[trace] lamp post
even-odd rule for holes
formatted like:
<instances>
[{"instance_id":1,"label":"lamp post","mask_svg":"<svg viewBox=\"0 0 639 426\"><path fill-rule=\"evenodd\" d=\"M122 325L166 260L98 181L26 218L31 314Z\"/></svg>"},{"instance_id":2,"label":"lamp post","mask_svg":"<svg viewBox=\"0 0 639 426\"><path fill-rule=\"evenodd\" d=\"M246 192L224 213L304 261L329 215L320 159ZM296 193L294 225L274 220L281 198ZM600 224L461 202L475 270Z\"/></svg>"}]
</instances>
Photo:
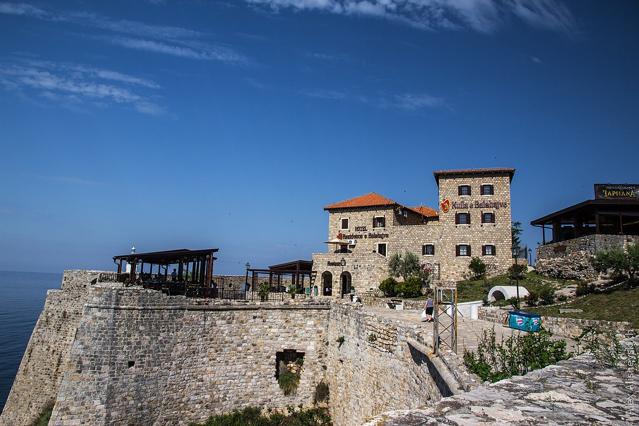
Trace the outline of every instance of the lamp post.
<instances>
[{"instance_id":1,"label":"lamp post","mask_svg":"<svg viewBox=\"0 0 639 426\"><path fill-rule=\"evenodd\" d=\"M245 286L245 292L247 292L249 287L248 280L248 274L250 267L250 263L248 262L247 261L245 265L246 269L246 273L245 282L244 288ZM253 290L254 292L254 289Z\"/></svg>"},{"instance_id":2,"label":"lamp post","mask_svg":"<svg viewBox=\"0 0 639 426\"><path fill-rule=\"evenodd\" d=\"M532 267L532 250L533 249L529 248L528 249L529 260L528 265Z\"/></svg>"},{"instance_id":3,"label":"lamp post","mask_svg":"<svg viewBox=\"0 0 639 426\"><path fill-rule=\"evenodd\" d=\"M516 296L517 298L516 307L519 312L520 308L519 289L519 281L518 260L519 251L518 247L513 247L512 251L514 259L515 259L515 269L516 291Z\"/></svg>"}]
</instances>

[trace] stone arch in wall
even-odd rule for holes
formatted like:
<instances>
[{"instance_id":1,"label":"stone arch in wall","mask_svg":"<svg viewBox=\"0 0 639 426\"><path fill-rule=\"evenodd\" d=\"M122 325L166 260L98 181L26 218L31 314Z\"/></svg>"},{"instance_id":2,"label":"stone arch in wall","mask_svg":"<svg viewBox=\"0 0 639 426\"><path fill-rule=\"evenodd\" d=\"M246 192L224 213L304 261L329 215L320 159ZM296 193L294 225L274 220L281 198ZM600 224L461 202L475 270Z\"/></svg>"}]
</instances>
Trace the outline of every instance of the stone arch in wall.
<instances>
[{"instance_id":1,"label":"stone arch in wall","mask_svg":"<svg viewBox=\"0 0 639 426\"><path fill-rule=\"evenodd\" d=\"M322 295L325 296L332 296L332 289L333 281L332 283L333 278L332 273L328 271L326 271L322 273Z\"/></svg>"},{"instance_id":2,"label":"stone arch in wall","mask_svg":"<svg viewBox=\"0 0 639 426\"><path fill-rule=\"evenodd\" d=\"M351 272L345 271L341 273L340 278L341 297L343 297L348 294L351 293L352 289L352 277L350 273Z\"/></svg>"}]
</instances>

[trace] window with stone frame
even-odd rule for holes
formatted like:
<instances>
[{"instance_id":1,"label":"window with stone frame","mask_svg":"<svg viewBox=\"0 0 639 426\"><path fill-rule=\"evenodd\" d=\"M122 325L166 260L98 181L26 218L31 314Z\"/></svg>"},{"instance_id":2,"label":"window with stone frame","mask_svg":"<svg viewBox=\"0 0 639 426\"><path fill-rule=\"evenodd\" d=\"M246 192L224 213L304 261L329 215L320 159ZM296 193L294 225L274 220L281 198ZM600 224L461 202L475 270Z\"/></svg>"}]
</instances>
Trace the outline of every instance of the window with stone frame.
<instances>
[{"instance_id":1,"label":"window with stone frame","mask_svg":"<svg viewBox=\"0 0 639 426\"><path fill-rule=\"evenodd\" d=\"M470 224L471 222L470 212L462 212L460 213L456 213L455 216L455 224Z\"/></svg>"},{"instance_id":2,"label":"window with stone frame","mask_svg":"<svg viewBox=\"0 0 639 426\"><path fill-rule=\"evenodd\" d=\"M422 247L422 255L427 256L434 256L435 252L435 249L434 244L424 244Z\"/></svg>"},{"instance_id":3,"label":"window with stone frame","mask_svg":"<svg viewBox=\"0 0 639 426\"><path fill-rule=\"evenodd\" d=\"M347 218L341 218L340 223L341 221L341 228L342 230L346 230L349 229L349 219Z\"/></svg>"},{"instance_id":4,"label":"window with stone frame","mask_svg":"<svg viewBox=\"0 0 639 426\"><path fill-rule=\"evenodd\" d=\"M373 218L373 228L384 228L385 226L385 217L383 216L377 216Z\"/></svg>"},{"instance_id":5,"label":"window with stone frame","mask_svg":"<svg viewBox=\"0 0 639 426\"><path fill-rule=\"evenodd\" d=\"M460 245L456 245L456 256L471 256L471 246L467 244L458 244Z\"/></svg>"},{"instance_id":6,"label":"window with stone frame","mask_svg":"<svg viewBox=\"0 0 639 426\"><path fill-rule=\"evenodd\" d=\"M458 188L458 195L461 196L470 196L472 192L471 190L471 186L469 185L459 185Z\"/></svg>"},{"instance_id":7,"label":"window with stone frame","mask_svg":"<svg viewBox=\"0 0 639 426\"><path fill-rule=\"evenodd\" d=\"M495 223L495 214L492 212L482 212L482 223Z\"/></svg>"},{"instance_id":8,"label":"window with stone frame","mask_svg":"<svg viewBox=\"0 0 639 426\"><path fill-rule=\"evenodd\" d=\"M377 253L383 256L386 256L387 254L387 244L385 243L377 243Z\"/></svg>"},{"instance_id":9,"label":"window with stone frame","mask_svg":"<svg viewBox=\"0 0 639 426\"><path fill-rule=\"evenodd\" d=\"M487 256L495 256L496 254L495 245L489 245L491 244L487 245L483 245L482 248L482 255Z\"/></svg>"},{"instance_id":10,"label":"window with stone frame","mask_svg":"<svg viewBox=\"0 0 639 426\"><path fill-rule=\"evenodd\" d=\"M483 195L494 195L494 186L491 184L484 184L480 186L480 194Z\"/></svg>"}]
</instances>

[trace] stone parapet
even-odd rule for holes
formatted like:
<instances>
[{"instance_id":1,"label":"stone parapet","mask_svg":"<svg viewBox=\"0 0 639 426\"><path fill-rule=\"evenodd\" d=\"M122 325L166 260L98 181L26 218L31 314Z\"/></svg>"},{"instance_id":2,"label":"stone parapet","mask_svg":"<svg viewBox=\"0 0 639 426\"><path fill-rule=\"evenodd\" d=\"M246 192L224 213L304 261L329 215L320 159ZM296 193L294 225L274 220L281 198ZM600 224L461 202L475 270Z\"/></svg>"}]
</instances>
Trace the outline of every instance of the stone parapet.
<instances>
[{"instance_id":1,"label":"stone parapet","mask_svg":"<svg viewBox=\"0 0 639 426\"><path fill-rule=\"evenodd\" d=\"M592 258L597 252L609 250L614 248L625 249L628 244L639 243L639 237L635 236L594 234L564 241L542 245L537 248L537 256L536 269L540 274L557 278L587 280L593 280L597 278L598 274L592 266Z\"/></svg>"}]
</instances>

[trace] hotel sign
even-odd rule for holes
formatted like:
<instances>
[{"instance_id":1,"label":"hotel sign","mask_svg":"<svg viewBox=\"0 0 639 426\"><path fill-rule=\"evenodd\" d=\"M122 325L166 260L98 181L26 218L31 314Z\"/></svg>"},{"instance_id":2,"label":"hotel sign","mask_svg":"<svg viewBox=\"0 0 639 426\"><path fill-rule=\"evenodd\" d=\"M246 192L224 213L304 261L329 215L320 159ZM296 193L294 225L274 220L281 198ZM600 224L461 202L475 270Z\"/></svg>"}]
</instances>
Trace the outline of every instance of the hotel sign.
<instances>
[{"instance_id":1,"label":"hotel sign","mask_svg":"<svg viewBox=\"0 0 639 426\"><path fill-rule=\"evenodd\" d=\"M451 209L457 210L480 209L493 209L508 208L508 202L500 201L477 200L473 202L474 201L454 201L452 202L448 199L444 199L440 204L441 209L445 214Z\"/></svg>"},{"instance_id":2,"label":"hotel sign","mask_svg":"<svg viewBox=\"0 0 639 426\"><path fill-rule=\"evenodd\" d=\"M596 199L612 199L639 200L639 184L595 184L594 187Z\"/></svg>"}]
</instances>

